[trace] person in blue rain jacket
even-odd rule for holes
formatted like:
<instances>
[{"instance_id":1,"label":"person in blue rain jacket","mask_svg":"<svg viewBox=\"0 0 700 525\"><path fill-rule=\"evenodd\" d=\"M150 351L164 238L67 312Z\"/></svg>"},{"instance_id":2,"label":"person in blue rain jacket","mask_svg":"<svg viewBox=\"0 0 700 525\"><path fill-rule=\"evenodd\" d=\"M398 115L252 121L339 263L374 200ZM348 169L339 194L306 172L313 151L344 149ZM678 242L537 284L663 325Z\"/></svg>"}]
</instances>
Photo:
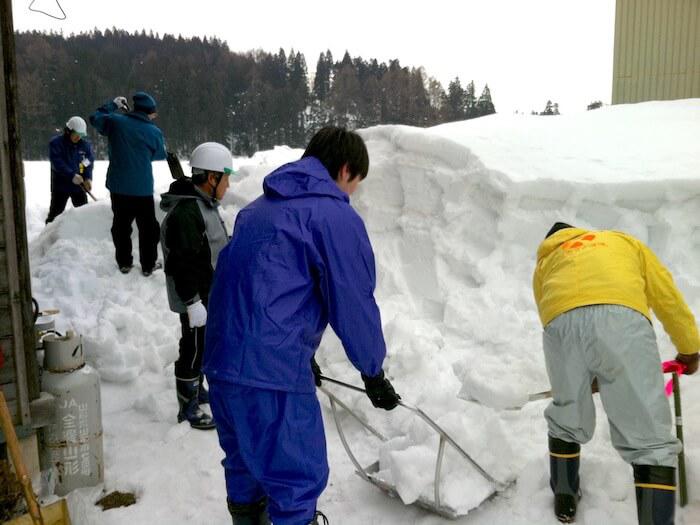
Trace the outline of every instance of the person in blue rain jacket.
<instances>
[{"instance_id":1,"label":"person in blue rain jacket","mask_svg":"<svg viewBox=\"0 0 700 525\"><path fill-rule=\"evenodd\" d=\"M69 198L75 208L85 205L87 201L86 191L91 190L94 157L90 143L86 138L86 123L80 116L73 116L66 123L62 134L53 137L49 144L49 155L51 170L51 199L46 224L51 222L64 211Z\"/></svg>"},{"instance_id":2,"label":"person in blue rain jacket","mask_svg":"<svg viewBox=\"0 0 700 525\"><path fill-rule=\"evenodd\" d=\"M113 214L113 221L111 230L115 251L116 263L122 273L128 273L133 267L132 244L131 240L132 224L135 219L139 232L139 256L142 272L147 277L162 266L157 260L157 249L160 233L160 227L155 216L154 193L154 182L151 161L165 160L166 154L162 132L152 121L157 117L155 100L146 92L136 92L132 98L134 106L131 112L124 96L119 96L101 106L90 117L90 122L100 134L107 137L109 160L106 185L109 190Z\"/></svg>"},{"instance_id":3,"label":"person in blue rain jacket","mask_svg":"<svg viewBox=\"0 0 700 525\"><path fill-rule=\"evenodd\" d=\"M264 179L262 195L238 213L231 241L220 253L210 296L203 368L210 386L210 404L223 451L229 510L235 524L254 524L303 525L318 523L317 500L327 483L328 469L324 429L314 384L320 385L320 370L312 359L329 322L343 344L348 358L360 372L372 405L391 411L400 400L382 369L386 352L379 311L373 295L376 283L374 255L363 221L349 204L349 197L368 174L369 160L366 147L360 135L337 127L325 127L314 135L301 159L278 168Z\"/></svg>"}]
</instances>

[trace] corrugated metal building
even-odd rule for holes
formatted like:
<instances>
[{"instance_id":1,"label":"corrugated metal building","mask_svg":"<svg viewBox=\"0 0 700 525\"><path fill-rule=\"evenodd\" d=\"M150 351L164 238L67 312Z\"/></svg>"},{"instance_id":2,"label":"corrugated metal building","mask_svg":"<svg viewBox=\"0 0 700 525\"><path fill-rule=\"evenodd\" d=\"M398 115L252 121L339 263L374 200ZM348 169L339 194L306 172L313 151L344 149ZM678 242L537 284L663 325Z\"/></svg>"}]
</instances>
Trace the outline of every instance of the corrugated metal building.
<instances>
[{"instance_id":1,"label":"corrugated metal building","mask_svg":"<svg viewBox=\"0 0 700 525\"><path fill-rule=\"evenodd\" d=\"M612 104L631 103L652 100L667 100L700 97L700 0L616 0L616 7Z\"/></svg>"}]
</instances>

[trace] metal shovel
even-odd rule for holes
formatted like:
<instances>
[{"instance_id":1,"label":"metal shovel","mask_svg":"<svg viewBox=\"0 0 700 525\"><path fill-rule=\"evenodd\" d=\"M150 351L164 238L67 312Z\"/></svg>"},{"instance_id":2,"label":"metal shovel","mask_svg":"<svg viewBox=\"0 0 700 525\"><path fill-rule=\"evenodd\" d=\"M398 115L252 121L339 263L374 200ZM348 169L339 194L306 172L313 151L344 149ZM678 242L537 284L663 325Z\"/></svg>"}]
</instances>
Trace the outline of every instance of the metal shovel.
<instances>
[{"instance_id":1,"label":"metal shovel","mask_svg":"<svg viewBox=\"0 0 700 525\"><path fill-rule=\"evenodd\" d=\"M450 519L455 519L465 514L444 503L441 498L440 479L446 443L455 449L475 470L495 487L493 492L483 501L488 500L507 488L513 483L505 483L497 480L484 469L450 436L431 418L421 409L399 400L400 406L412 412L428 424L440 437L434 475L434 487L433 500L420 495L415 504L429 511ZM337 406L342 408L378 439L384 442L389 440L322 385L319 389L329 398L334 419L342 444L348 456L354 465L358 474L365 480L377 486L394 497L400 497L395 486L381 478L377 475L380 469L378 460L364 469L350 449L338 415ZM321 375L321 379L355 391L365 393L364 389Z\"/></svg>"}]
</instances>

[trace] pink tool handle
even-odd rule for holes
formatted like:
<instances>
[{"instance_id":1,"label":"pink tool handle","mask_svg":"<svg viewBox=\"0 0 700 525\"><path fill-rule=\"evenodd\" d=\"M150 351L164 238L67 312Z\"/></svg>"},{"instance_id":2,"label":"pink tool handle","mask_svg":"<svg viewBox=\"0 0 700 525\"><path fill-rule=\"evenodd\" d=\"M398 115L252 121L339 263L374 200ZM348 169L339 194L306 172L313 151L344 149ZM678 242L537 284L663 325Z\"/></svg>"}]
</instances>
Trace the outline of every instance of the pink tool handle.
<instances>
[{"instance_id":1,"label":"pink tool handle","mask_svg":"<svg viewBox=\"0 0 700 525\"><path fill-rule=\"evenodd\" d=\"M679 375L683 375L687 369L687 365L674 360L662 362L662 367L663 373L676 373ZM671 396L673 392L673 380L671 379L666 383L665 388L665 392L667 397Z\"/></svg>"}]
</instances>

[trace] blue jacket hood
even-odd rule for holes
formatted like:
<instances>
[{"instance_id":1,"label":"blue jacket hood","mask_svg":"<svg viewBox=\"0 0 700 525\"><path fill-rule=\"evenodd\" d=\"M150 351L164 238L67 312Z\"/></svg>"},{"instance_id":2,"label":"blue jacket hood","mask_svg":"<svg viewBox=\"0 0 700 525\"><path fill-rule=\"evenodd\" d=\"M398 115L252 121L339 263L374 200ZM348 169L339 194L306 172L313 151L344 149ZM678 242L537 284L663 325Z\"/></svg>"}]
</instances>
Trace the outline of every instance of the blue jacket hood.
<instances>
[{"instance_id":1,"label":"blue jacket hood","mask_svg":"<svg viewBox=\"0 0 700 525\"><path fill-rule=\"evenodd\" d=\"M321 162L315 157L306 157L299 160L283 165L265 177L263 184L263 190L266 197L281 199L290 199L314 196L327 196L349 202L349 196L339 188L335 181L331 178L327 170Z\"/></svg>"},{"instance_id":2,"label":"blue jacket hood","mask_svg":"<svg viewBox=\"0 0 700 525\"><path fill-rule=\"evenodd\" d=\"M380 373L386 352L380 313L375 300L376 274L373 250L363 220L350 205L348 195L339 188L318 159L309 157L283 166L265 178L263 195L238 212L231 241L219 254L209 300L205 347L202 364L208 379L266 389L303 393L316 392L310 361L318 348L324 331L329 324L338 336L351 362L364 375L373 377Z\"/></svg>"}]
</instances>

